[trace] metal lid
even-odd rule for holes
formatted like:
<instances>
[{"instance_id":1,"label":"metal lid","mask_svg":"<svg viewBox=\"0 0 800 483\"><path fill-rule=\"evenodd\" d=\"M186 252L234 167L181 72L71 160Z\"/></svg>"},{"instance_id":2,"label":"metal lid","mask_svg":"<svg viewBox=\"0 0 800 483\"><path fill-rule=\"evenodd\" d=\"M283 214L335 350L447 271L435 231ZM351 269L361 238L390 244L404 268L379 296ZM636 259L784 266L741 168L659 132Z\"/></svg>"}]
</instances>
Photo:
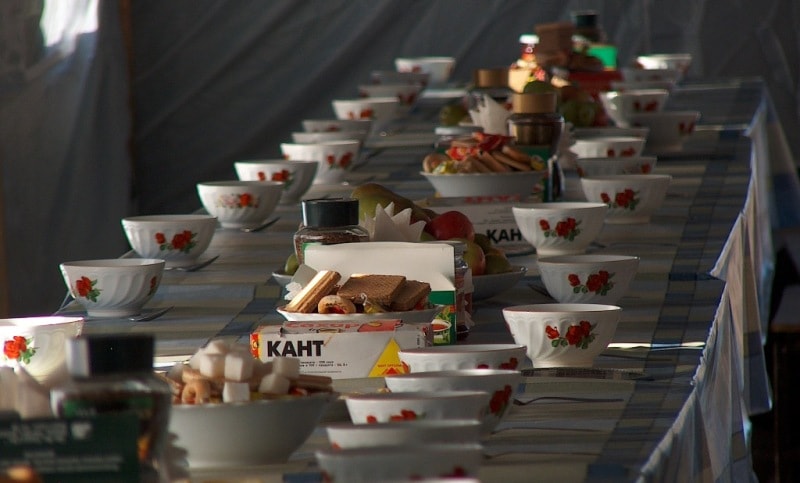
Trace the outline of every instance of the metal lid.
<instances>
[{"instance_id":1,"label":"metal lid","mask_svg":"<svg viewBox=\"0 0 800 483\"><path fill-rule=\"evenodd\" d=\"M349 226L358 225L359 221L359 200L351 198L332 198L324 199L311 199L302 201L302 208L303 224L308 227L328 228L342 226Z\"/></svg>"},{"instance_id":2,"label":"metal lid","mask_svg":"<svg viewBox=\"0 0 800 483\"><path fill-rule=\"evenodd\" d=\"M508 87L508 73L509 69L506 67L496 67L494 68L480 68L475 70L473 74L473 79L475 86L480 88L495 87Z\"/></svg>"},{"instance_id":3,"label":"metal lid","mask_svg":"<svg viewBox=\"0 0 800 483\"><path fill-rule=\"evenodd\" d=\"M519 43L522 44L531 45L535 45L539 42L539 38L538 35L534 34L522 34L519 38Z\"/></svg>"},{"instance_id":4,"label":"metal lid","mask_svg":"<svg viewBox=\"0 0 800 483\"><path fill-rule=\"evenodd\" d=\"M544 92L542 93L514 93L512 96L512 109L514 113L552 113L556 112L557 102L557 92Z\"/></svg>"},{"instance_id":5,"label":"metal lid","mask_svg":"<svg viewBox=\"0 0 800 483\"><path fill-rule=\"evenodd\" d=\"M77 377L88 377L94 375L105 375L119 373L132 373L149 372L153 370L154 347L154 336L147 334L111 334L107 335L83 335L69 340L66 347L67 357L67 367L70 374Z\"/></svg>"}]
</instances>

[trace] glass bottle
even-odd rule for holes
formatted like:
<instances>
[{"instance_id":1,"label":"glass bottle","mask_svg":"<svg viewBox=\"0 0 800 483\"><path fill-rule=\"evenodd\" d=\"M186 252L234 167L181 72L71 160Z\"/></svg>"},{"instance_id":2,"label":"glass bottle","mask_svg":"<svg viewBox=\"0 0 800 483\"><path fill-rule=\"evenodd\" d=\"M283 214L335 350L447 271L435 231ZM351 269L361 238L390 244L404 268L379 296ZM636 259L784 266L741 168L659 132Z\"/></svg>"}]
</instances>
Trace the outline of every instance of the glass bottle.
<instances>
[{"instance_id":1,"label":"glass bottle","mask_svg":"<svg viewBox=\"0 0 800 483\"><path fill-rule=\"evenodd\" d=\"M66 383L51 390L51 403L55 414L59 417L84 417L102 414L130 412L136 414L140 422L139 437L137 443L142 481L158 481L164 477L163 457L167 439L172 395L168 384L153 373L154 336L144 334L128 335L108 335L84 335L67 341L67 367L71 378Z\"/></svg>"},{"instance_id":2,"label":"glass bottle","mask_svg":"<svg viewBox=\"0 0 800 483\"><path fill-rule=\"evenodd\" d=\"M299 264L304 263L304 249L311 244L319 244L326 245L344 243L369 241L369 233L359 225L359 200L351 198L331 198L329 199L311 199L302 201L302 212L303 222L301 228L294 234L294 244L295 252Z\"/></svg>"},{"instance_id":3,"label":"glass bottle","mask_svg":"<svg viewBox=\"0 0 800 483\"><path fill-rule=\"evenodd\" d=\"M509 133L514 139L514 145L533 156L538 156L547 163L548 174L544 194L544 201L553 201L559 198L561 193L562 176L557 162L558 148L564 126L564 119L557 111L557 92L538 92L536 93L514 93L512 97L512 108L513 112L508 121Z\"/></svg>"}]
</instances>

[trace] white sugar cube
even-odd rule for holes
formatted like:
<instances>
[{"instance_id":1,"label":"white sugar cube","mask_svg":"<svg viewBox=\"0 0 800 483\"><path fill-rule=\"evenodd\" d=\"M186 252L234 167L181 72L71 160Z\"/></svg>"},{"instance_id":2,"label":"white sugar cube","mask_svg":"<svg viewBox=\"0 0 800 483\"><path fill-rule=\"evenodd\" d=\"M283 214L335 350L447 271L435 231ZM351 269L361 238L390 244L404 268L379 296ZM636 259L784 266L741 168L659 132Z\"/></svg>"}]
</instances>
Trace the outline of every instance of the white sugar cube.
<instances>
[{"instance_id":1,"label":"white sugar cube","mask_svg":"<svg viewBox=\"0 0 800 483\"><path fill-rule=\"evenodd\" d=\"M230 344L223 340L219 339L215 339L208 342L203 351L208 354L227 354L230 350Z\"/></svg>"},{"instance_id":2,"label":"white sugar cube","mask_svg":"<svg viewBox=\"0 0 800 483\"><path fill-rule=\"evenodd\" d=\"M272 371L289 379L296 379L300 373L300 359L289 357L277 357L272 360Z\"/></svg>"},{"instance_id":3,"label":"white sugar cube","mask_svg":"<svg viewBox=\"0 0 800 483\"><path fill-rule=\"evenodd\" d=\"M249 384L245 382L236 382L226 381L222 392L223 402L235 402L250 401L250 391Z\"/></svg>"},{"instance_id":4,"label":"white sugar cube","mask_svg":"<svg viewBox=\"0 0 800 483\"><path fill-rule=\"evenodd\" d=\"M223 377L225 373L225 356L220 354L212 354L204 353L199 356L199 369L198 369L202 376L213 379Z\"/></svg>"},{"instance_id":5,"label":"white sugar cube","mask_svg":"<svg viewBox=\"0 0 800 483\"><path fill-rule=\"evenodd\" d=\"M226 380L241 381L246 381L253 375L254 359L249 353L230 352L225 355L224 370L224 376Z\"/></svg>"},{"instance_id":6,"label":"white sugar cube","mask_svg":"<svg viewBox=\"0 0 800 483\"><path fill-rule=\"evenodd\" d=\"M263 377L259 386L259 392L269 394L287 394L290 386L290 382L288 378L273 372Z\"/></svg>"}]
</instances>

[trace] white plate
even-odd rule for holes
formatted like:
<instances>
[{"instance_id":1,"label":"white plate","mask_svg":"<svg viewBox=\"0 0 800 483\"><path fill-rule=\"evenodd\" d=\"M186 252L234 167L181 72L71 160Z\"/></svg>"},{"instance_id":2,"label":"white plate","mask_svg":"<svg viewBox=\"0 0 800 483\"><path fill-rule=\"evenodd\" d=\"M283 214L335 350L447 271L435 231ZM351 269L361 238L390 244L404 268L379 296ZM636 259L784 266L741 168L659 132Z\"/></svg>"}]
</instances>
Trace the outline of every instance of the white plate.
<instances>
[{"instance_id":1,"label":"white plate","mask_svg":"<svg viewBox=\"0 0 800 483\"><path fill-rule=\"evenodd\" d=\"M282 306L276 310L289 321L315 322L328 321L345 320L357 322L367 322L373 320L378 320L399 319L406 323L426 323L431 322L444 307L441 304L429 309L408 311L400 312L388 312L372 314L365 314L361 313L353 314L330 314L308 313L296 313L284 311Z\"/></svg>"},{"instance_id":2,"label":"white plate","mask_svg":"<svg viewBox=\"0 0 800 483\"><path fill-rule=\"evenodd\" d=\"M472 277L474 289L473 296L473 300L482 300L490 298L511 288L526 274L527 268L523 266L512 266L513 270L507 273L493 274Z\"/></svg>"}]
</instances>

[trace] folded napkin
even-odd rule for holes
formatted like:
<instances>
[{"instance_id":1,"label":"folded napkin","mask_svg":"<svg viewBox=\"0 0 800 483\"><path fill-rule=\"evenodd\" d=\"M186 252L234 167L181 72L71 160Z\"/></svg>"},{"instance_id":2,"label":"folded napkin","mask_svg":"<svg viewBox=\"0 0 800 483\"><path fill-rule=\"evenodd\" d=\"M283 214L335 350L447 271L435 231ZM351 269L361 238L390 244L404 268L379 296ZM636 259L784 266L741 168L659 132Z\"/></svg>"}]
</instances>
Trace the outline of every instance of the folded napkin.
<instances>
[{"instance_id":1,"label":"folded napkin","mask_svg":"<svg viewBox=\"0 0 800 483\"><path fill-rule=\"evenodd\" d=\"M470 109L469 113L474 124L483 128L483 132L487 134L495 134L507 136L509 133L507 122L512 113L503 105L496 101L490 96L483 94L474 109Z\"/></svg>"}]
</instances>

